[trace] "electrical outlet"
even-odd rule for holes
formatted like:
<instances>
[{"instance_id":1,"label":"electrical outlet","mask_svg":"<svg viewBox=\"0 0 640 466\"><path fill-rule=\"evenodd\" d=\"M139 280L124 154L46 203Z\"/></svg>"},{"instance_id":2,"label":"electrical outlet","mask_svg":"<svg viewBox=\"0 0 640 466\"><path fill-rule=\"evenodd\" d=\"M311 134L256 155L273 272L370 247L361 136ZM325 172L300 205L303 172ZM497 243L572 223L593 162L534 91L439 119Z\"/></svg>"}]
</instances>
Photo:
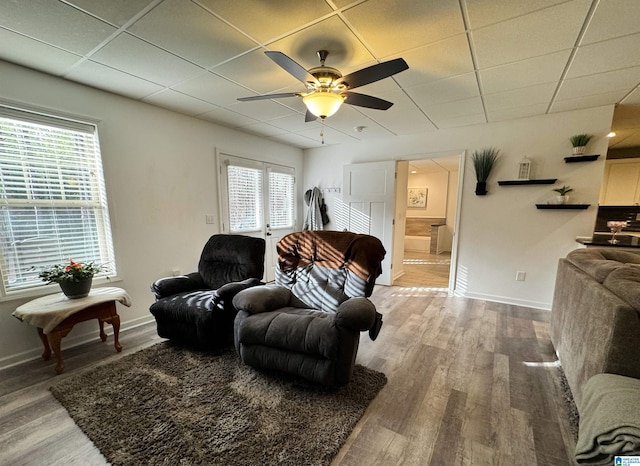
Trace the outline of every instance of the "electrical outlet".
<instances>
[{"instance_id":1,"label":"electrical outlet","mask_svg":"<svg viewBox=\"0 0 640 466\"><path fill-rule=\"evenodd\" d=\"M173 269L172 272L172 274L174 277L182 275L181 274L181 273L179 269Z\"/></svg>"},{"instance_id":2,"label":"electrical outlet","mask_svg":"<svg viewBox=\"0 0 640 466\"><path fill-rule=\"evenodd\" d=\"M516 274L516 281L525 281L526 273L527 272L521 271L517 271Z\"/></svg>"}]
</instances>

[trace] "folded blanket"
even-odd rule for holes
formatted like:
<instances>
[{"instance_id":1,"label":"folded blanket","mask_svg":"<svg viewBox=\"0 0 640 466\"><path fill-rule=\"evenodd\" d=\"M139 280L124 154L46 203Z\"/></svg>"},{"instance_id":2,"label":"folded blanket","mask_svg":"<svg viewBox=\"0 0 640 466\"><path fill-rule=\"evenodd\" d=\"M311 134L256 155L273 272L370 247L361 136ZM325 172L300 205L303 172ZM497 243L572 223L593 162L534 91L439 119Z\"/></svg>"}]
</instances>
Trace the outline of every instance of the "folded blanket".
<instances>
[{"instance_id":1,"label":"folded blanket","mask_svg":"<svg viewBox=\"0 0 640 466\"><path fill-rule=\"evenodd\" d=\"M613 465L615 456L633 456L640 455L640 379L611 374L598 374L589 379L584 386L582 408L580 415L579 433L576 448L576 459L579 464Z\"/></svg>"}]
</instances>

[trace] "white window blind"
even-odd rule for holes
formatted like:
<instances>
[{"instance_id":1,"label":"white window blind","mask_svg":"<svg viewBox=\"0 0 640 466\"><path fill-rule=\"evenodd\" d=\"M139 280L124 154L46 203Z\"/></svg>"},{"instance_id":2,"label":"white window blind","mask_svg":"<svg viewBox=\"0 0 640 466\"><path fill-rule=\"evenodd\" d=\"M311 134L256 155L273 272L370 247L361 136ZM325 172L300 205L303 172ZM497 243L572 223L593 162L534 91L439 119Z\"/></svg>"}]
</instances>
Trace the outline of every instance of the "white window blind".
<instances>
[{"instance_id":1,"label":"white window blind","mask_svg":"<svg viewBox=\"0 0 640 466\"><path fill-rule=\"evenodd\" d=\"M231 232L241 232L256 231L262 229L262 196L263 182L262 169L259 169L229 164L227 168L229 209L229 224Z\"/></svg>"},{"instance_id":2,"label":"white window blind","mask_svg":"<svg viewBox=\"0 0 640 466\"><path fill-rule=\"evenodd\" d=\"M0 272L2 276L2 291L4 295L46 284L37 276L43 267L68 261L83 262L93 261L106 268L100 275L116 275L116 270L97 130L94 125L0 106Z\"/></svg>"},{"instance_id":3,"label":"white window blind","mask_svg":"<svg viewBox=\"0 0 640 466\"><path fill-rule=\"evenodd\" d=\"M293 174L275 171L271 169L269 172L269 218L271 228L293 228L294 224L294 193L295 179Z\"/></svg>"}]
</instances>

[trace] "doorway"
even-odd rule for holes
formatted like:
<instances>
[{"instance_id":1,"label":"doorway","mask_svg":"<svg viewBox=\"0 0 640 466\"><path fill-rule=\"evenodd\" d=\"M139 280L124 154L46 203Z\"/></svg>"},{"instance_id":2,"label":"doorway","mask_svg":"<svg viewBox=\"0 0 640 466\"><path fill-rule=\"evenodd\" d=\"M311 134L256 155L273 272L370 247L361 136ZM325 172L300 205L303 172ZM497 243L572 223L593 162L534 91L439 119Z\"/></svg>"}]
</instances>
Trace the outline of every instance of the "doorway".
<instances>
[{"instance_id":1,"label":"doorway","mask_svg":"<svg viewBox=\"0 0 640 466\"><path fill-rule=\"evenodd\" d=\"M450 288L451 261L455 228L460 166L460 154L425 159L402 161L397 163L396 222L394 248L394 274L393 285L408 287Z\"/></svg>"}]
</instances>

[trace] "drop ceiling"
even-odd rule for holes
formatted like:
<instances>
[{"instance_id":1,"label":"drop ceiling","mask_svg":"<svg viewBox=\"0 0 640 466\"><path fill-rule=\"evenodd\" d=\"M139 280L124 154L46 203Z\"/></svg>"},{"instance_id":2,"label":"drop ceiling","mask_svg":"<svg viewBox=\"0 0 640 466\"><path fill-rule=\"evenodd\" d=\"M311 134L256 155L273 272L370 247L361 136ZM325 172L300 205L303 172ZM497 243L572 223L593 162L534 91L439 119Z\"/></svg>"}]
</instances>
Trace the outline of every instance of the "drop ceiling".
<instances>
[{"instance_id":1,"label":"drop ceiling","mask_svg":"<svg viewBox=\"0 0 640 466\"><path fill-rule=\"evenodd\" d=\"M320 147L320 122L304 123L305 107L299 97L238 103L238 97L277 92L303 91L302 84L264 55L265 50L280 50L308 69L319 64L315 52L321 48L330 51L326 64L346 74L381 61L403 57L410 69L357 90L395 103L387 112L346 105L326 121L325 142L331 144L424 132L613 104L617 104L613 126L618 135L609 146L619 148L640 146L640 0L303 0L30 0L26 1L0 0L0 59L128 97L301 148ZM362 133L353 130L364 125Z\"/></svg>"}]
</instances>

